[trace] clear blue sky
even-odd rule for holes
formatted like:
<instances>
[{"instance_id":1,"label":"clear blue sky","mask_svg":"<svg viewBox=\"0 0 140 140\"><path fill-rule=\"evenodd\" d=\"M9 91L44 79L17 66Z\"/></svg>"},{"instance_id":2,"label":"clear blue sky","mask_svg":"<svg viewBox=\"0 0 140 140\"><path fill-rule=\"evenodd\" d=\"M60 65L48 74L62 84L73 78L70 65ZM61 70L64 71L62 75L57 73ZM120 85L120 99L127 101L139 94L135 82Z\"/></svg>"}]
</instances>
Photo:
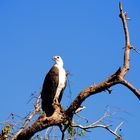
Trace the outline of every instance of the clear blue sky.
<instances>
[{"instance_id":1,"label":"clear blue sky","mask_svg":"<svg viewBox=\"0 0 140 140\"><path fill-rule=\"evenodd\" d=\"M26 0L22 1L16 0L5 0L0 2L0 86L0 121L5 120L11 112L23 116L33 108L32 104L27 104L31 94L35 91L38 93L41 89L45 75L53 64L51 58L55 55L61 55L64 61L65 67L70 73L69 77L72 93L72 99L69 98L70 94L69 89L67 89L63 98L62 103L64 106L68 106L71 100L72 100L77 96L80 91L94 83L98 83L105 79L110 75L117 70L119 66L122 66L124 41L124 35L121 21L118 16L119 15L118 0L66 0L53 0L49 1L45 0ZM112 119L112 124L116 122L125 121L121 134L122 134L125 140L139 140L140 120L139 121L140 115L139 102L132 92L120 85L112 88L114 90L110 96L107 92L103 92L88 99L82 104L88 108L80 114L89 118L90 122L94 121L103 115L106 106L109 106L111 111L123 110L119 114ZM132 20L128 23L131 40L131 44L140 50L140 21L139 10L140 2L137 0L134 1L127 0L123 1L124 10L127 11L128 15ZM140 69L140 56L134 52L131 52L131 67L129 73L126 78L128 80L140 90L140 79L139 75ZM104 140L102 139L114 140L114 136L101 129L94 129L92 132L87 134L87 138L91 140L93 139Z\"/></svg>"}]
</instances>

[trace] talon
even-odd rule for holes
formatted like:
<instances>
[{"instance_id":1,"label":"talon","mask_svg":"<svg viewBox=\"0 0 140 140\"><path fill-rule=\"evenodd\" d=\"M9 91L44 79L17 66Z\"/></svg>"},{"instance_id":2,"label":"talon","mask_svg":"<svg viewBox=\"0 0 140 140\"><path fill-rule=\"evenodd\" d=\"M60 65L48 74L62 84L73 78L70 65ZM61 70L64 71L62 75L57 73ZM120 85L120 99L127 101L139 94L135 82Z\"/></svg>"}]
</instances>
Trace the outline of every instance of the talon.
<instances>
[{"instance_id":1,"label":"talon","mask_svg":"<svg viewBox=\"0 0 140 140\"><path fill-rule=\"evenodd\" d=\"M59 105L58 99L54 98L53 104L55 105Z\"/></svg>"}]
</instances>

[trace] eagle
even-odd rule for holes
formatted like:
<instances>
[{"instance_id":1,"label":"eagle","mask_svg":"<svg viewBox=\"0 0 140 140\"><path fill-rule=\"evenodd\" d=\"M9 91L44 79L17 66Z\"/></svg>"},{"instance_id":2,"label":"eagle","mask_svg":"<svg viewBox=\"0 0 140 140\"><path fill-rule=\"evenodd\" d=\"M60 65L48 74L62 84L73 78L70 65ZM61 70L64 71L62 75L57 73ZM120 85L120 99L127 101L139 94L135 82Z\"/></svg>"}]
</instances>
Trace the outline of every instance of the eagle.
<instances>
[{"instance_id":1,"label":"eagle","mask_svg":"<svg viewBox=\"0 0 140 140\"><path fill-rule=\"evenodd\" d=\"M63 92L66 86L67 77L67 73L63 67L63 61L61 57L59 56L54 56L53 59L55 63L49 71L46 76L44 80L44 82L42 88L41 94L42 104L42 109L46 114L46 116L51 116L54 112L53 102L54 103L60 103L60 102L62 98Z\"/></svg>"}]
</instances>

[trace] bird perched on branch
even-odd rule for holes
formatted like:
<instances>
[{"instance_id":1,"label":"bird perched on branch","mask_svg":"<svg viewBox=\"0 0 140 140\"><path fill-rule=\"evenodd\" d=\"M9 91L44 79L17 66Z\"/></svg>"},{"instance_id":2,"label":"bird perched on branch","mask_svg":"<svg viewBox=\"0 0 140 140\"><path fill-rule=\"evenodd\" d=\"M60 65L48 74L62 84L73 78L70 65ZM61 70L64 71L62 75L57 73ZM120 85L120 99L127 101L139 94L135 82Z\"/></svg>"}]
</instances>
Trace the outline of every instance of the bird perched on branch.
<instances>
[{"instance_id":1,"label":"bird perched on branch","mask_svg":"<svg viewBox=\"0 0 140 140\"><path fill-rule=\"evenodd\" d=\"M63 61L61 57L59 56L54 56L53 59L55 62L55 63L48 73L47 74L44 81L41 93L42 103L42 110L47 114L45 115L50 116L54 113L54 109L53 104L56 103L60 103L63 93L64 89L65 89L66 85L67 74L64 68L63 67Z\"/></svg>"}]
</instances>

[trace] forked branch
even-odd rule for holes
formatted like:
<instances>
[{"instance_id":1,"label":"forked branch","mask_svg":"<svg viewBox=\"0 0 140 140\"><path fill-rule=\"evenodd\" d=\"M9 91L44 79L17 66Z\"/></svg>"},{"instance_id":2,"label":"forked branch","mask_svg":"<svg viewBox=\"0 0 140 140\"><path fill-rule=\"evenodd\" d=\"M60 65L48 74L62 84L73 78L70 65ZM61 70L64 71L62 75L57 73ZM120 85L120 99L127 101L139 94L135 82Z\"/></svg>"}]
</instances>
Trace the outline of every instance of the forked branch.
<instances>
[{"instance_id":1,"label":"forked branch","mask_svg":"<svg viewBox=\"0 0 140 140\"><path fill-rule=\"evenodd\" d=\"M63 110L63 113L55 113L50 117L48 117L48 118L43 115L38 118L33 124L26 129L23 130L23 129L18 133L17 140L27 139L25 140L27 140L31 138L35 133L51 126L55 125L59 126L63 124L67 121L71 121L73 118L73 116L78 108L79 108L84 101L85 100L92 95L96 94L109 89L111 87L118 84L122 84L128 88L140 99L140 93L137 89L124 79L130 68L130 61L129 63L130 56L130 52L131 48L129 32L128 33L127 18L126 14L123 10L122 5L123 4L119 3L120 17L122 21L123 25L124 32L125 36L125 45L124 56L123 65L122 69L120 68L113 74L110 76L105 80L99 84L95 85L95 84L85 89L80 93L66 110ZM116 127L115 131L112 130L107 126L100 125L100 126L96 124L96 127L102 127L106 129L118 137L120 136L116 133L118 129L121 124ZM80 125L79 125L82 129L86 129L88 128ZM91 125L94 127L95 127L95 125ZM25 124L29 122L27 120L27 122ZM70 124L72 123L67 123Z\"/></svg>"}]
</instances>

